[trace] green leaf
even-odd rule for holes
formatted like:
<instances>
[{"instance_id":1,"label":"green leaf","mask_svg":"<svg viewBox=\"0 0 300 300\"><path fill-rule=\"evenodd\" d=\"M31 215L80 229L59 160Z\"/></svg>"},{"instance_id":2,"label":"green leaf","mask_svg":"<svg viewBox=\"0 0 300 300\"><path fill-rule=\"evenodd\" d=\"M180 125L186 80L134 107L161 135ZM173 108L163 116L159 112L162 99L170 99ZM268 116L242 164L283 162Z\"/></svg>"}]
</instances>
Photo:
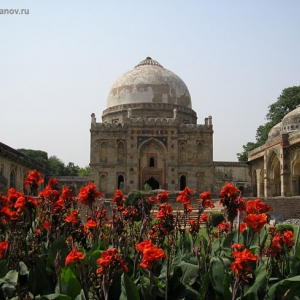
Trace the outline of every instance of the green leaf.
<instances>
[{"instance_id":1,"label":"green leaf","mask_svg":"<svg viewBox=\"0 0 300 300\"><path fill-rule=\"evenodd\" d=\"M75 299L77 296L81 291L81 287L80 283L72 271L70 267L66 267L61 270L61 277L62 293L65 294L73 299Z\"/></svg>"},{"instance_id":2,"label":"green leaf","mask_svg":"<svg viewBox=\"0 0 300 300\"><path fill-rule=\"evenodd\" d=\"M60 251L60 265L63 267L65 264L65 259L67 255L68 251L68 247L65 241L65 239L66 238L62 237L54 241L49 249L48 253L48 257L47 261L50 266L52 267L54 266L54 262L56 258L58 252Z\"/></svg>"},{"instance_id":3,"label":"green leaf","mask_svg":"<svg viewBox=\"0 0 300 300\"><path fill-rule=\"evenodd\" d=\"M92 252L89 256L89 261L92 272L92 273L96 273L96 271L98 267L97 263L95 262L100 258L101 254L101 251L100 250L96 250Z\"/></svg>"},{"instance_id":4,"label":"green leaf","mask_svg":"<svg viewBox=\"0 0 300 300\"><path fill-rule=\"evenodd\" d=\"M197 279L199 275L198 270L198 266L197 266L193 264L187 263L183 261L181 264L182 273L181 282L184 284L193 285Z\"/></svg>"},{"instance_id":5,"label":"green leaf","mask_svg":"<svg viewBox=\"0 0 300 300\"><path fill-rule=\"evenodd\" d=\"M276 289L277 298L282 300L284 296L287 292L287 296L283 299L287 300L293 300L296 298L293 298L300 295L300 276L297 276L287 279L284 280L279 283Z\"/></svg>"},{"instance_id":6,"label":"green leaf","mask_svg":"<svg viewBox=\"0 0 300 300\"><path fill-rule=\"evenodd\" d=\"M222 258L212 257L210 261L210 280L213 287L215 291L223 295L224 291L224 288L223 283L225 271L231 270L230 269L230 264L231 264L230 260L226 258Z\"/></svg>"},{"instance_id":7,"label":"green leaf","mask_svg":"<svg viewBox=\"0 0 300 300\"><path fill-rule=\"evenodd\" d=\"M224 292L223 299L226 300L231 300L232 298L232 294L230 290L230 285L231 281L229 276L225 272L223 280Z\"/></svg>"},{"instance_id":8,"label":"green leaf","mask_svg":"<svg viewBox=\"0 0 300 300\"><path fill-rule=\"evenodd\" d=\"M5 259L1 259L3 260L0 260L0 278L6 277L4 276L7 274L8 270L7 265L7 261Z\"/></svg>"},{"instance_id":9,"label":"green leaf","mask_svg":"<svg viewBox=\"0 0 300 300\"><path fill-rule=\"evenodd\" d=\"M121 291L122 291L119 299L122 300L126 300L128 299L133 300L137 300L141 299L139 297L138 291L136 286L130 278L126 273L123 273L121 281L122 285L121 287Z\"/></svg>"},{"instance_id":10,"label":"green leaf","mask_svg":"<svg viewBox=\"0 0 300 300\"><path fill-rule=\"evenodd\" d=\"M205 298L209 285L209 273L206 273L204 276L203 280L202 285L199 292L199 300L205 300Z\"/></svg>"},{"instance_id":11,"label":"green leaf","mask_svg":"<svg viewBox=\"0 0 300 300\"><path fill-rule=\"evenodd\" d=\"M255 299L260 299L266 294L267 282L267 277L266 266L263 264L261 264L258 268L254 270L253 275L255 282L245 291L244 296L250 296L246 299L250 299L251 297Z\"/></svg>"},{"instance_id":12,"label":"green leaf","mask_svg":"<svg viewBox=\"0 0 300 300\"><path fill-rule=\"evenodd\" d=\"M54 292L55 284L54 280L54 276L50 276L52 275L47 271L45 262L43 260L39 255L34 258L34 262L32 270L29 275L29 280L31 288L31 290L34 295L43 294L50 294Z\"/></svg>"},{"instance_id":13,"label":"green leaf","mask_svg":"<svg viewBox=\"0 0 300 300\"><path fill-rule=\"evenodd\" d=\"M44 295L40 297L42 298L38 298L36 299L45 300L71 300L73 299L68 296L60 294L51 294L49 295Z\"/></svg>"}]
</instances>

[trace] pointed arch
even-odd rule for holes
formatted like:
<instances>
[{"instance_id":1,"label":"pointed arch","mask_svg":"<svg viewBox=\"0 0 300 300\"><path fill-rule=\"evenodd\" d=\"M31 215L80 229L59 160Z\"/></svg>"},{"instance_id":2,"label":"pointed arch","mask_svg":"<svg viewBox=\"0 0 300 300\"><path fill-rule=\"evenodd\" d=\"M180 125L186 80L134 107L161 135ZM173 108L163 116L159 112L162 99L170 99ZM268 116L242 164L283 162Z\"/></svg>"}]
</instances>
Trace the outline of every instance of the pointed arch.
<instances>
[{"instance_id":1,"label":"pointed arch","mask_svg":"<svg viewBox=\"0 0 300 300\"><path fill-rule=\"evenodd\" d=\"M106 141L102 141L100 144L100 162L107 162L108 158L107 157L108 152L107 149L107 143Z\"/></svg>"},{"instance_id":2,"label":"pointed arch","mask_svg":"<svg viewBox=\"0 0 300 300\"><path fill-rule=\"evenodd\" d=\"M125 146L123 141L119 141L118 143L117 152L118 150L117 157L117 161L120 162L124 162L125 160Z\"/></svg>"},{"instance_id":3,"label":"pointed arch","mask_svg":"<svg viewBox=\"0 0 300 300\"><path fill-rule=\"evenodd\" d=\"M12 169L10 175L10 182L9 184L10 188L16 188L16 173L14 169Z\"/></svg>"},{"instance_id":4,"label":"pointed arch","mask_svg":"<svg viewBox=\"0 0 300 300\"><path fill-rule=\"evenodd\" d=\"M271 152L273 153L269 156L267 167L267 177L269 181L268 183L269 187L269 193L267 193L271 196L280 196L281 194L281 187L280 168L280 161L278 157L275 152Z\"/></svg>"},{"instance_id":5,"label":"pointed arch","mask_svg":"<svg viewBox=\"0 0 300 300\"><path fill-rule=\"evenodd\" d=\"M179 179L180 183L179 181L180 185L180 189L181 191L185 189L187 185L186 179L186 175L180 175L180 181Z\"/></svg>"},{"instance_id":6,"label":"pointed arch","mask_svg":"<svg viewBox=\"0 0 300 300\"><path fill-rule=\"evenodd\" d=\"M100 175L99 182L99 188L100 192L105 193L107 188L107 175L103 173Z\"/></svg>"},{"instance_id":7,"label":"pointed arch","mask_svg":"<svg viewBox=\"0 0 300 300\"><path fill-rule=\"evenodd\" d=\"M181 143L180 141L179 148L179 155L180 161L186 161L186 156L187 158L186 151L186 142L182 141Z\"/></svg>"}]
</instances>

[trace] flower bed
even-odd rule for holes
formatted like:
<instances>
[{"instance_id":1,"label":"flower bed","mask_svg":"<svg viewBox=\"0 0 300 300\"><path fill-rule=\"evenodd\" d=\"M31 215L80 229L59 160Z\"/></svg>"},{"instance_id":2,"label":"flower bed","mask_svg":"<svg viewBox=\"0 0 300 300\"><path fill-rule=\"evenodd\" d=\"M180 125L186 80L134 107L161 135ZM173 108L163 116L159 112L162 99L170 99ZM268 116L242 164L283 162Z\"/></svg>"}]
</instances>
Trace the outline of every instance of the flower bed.
<instances>
[{"instance_id":1,"label":"flower bed","mask_svg":"<svg viewBox=\"0 0 300 300\"><path fill-rule=\"evenodd\" d=\"M145 197L139 192L126 198L121 191L117 190L112 200L114 205L111 214L111 219L107 218L105 206L96 200L102 195L91 182L82 188L76 198L66 186L60 194L57 188L58 184L55 178L50 179L47 186L39 195L38 199L31 196L43 180L37 171L30 171L24 182L29 191L25 194L10 188L6 196L0 196L0 299L162 299L296 299L300 294L300 253L298 245L299 227L295 233L289 227L277 229L271 226L267 226L271 207L256 199L245 202L238 189L227 182L220 193L220 203L224 206L225 218L214 230L208 211L213 208L210 192L200 193L197 207L192 207L190 198L195 192L187 187L178 194L176 200L182 207L175 211L169 200L168 191L163 191L154 197ZM190 218L192 211L197 212L197 217Z\"/></svg>"}]
</instances>

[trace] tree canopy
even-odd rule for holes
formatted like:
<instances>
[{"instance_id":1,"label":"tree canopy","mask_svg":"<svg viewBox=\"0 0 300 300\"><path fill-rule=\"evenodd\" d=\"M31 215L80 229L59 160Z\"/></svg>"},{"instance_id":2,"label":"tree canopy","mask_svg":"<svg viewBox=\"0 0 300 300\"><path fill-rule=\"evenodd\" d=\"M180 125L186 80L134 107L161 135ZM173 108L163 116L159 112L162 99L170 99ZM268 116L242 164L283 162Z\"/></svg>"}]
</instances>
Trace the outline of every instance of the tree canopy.
<instances>
[{"instance_id":1,"label":"tree canopy","mask_svg":"<svg viewBox=\"0 0 300 300\"><path fill-rule=\"evenodd\" d=\"M16 149L20 152L31 158L32 158L41 163L45 166L46 170L46 176L47 178L59 176L90 176L90 167L88 166L81 168L77 165L72 162L70 162L66 165L57 157L55 155L48 158L48 155L46 151L27 149L22 148L20 149Z\"/></svg>"},{"instance_id":2,"label":"tree canopy","mask_svg":"<svg viewBox=\"0 0 300 300\"><path fill-rule=\"evenodd\" d=\"M262 145L266 142L268 138L268 134L272 127L281 122L282 118L291 111L295 109L300 103L300 86L292 86L294 87L289 87L283 90L281 94L278 98L277 101L269 106L269 110L266 116L267 121L264 125L260 125L257 129L256 134L256 142L249 142L245 145L243 145L243 150L241 153L237 153L237 157L240 162L248 162L248 152Z\"/></svg>"}]
</instances>

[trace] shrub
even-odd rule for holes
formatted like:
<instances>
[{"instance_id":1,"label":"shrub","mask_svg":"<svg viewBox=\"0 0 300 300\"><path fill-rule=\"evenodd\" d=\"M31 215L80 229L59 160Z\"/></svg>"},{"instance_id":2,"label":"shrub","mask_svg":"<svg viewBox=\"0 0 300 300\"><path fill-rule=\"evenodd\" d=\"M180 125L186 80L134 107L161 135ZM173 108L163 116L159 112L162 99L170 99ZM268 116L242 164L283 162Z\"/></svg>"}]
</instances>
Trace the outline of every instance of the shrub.
<instances>
[{"instance_id":1,"label":"shrub","mask_svg":"<svg viewBox=\"0 0 300 300\"><path fill-rule=\"evenodd\" d=\"M209 223L212 227L216 227L222 222L225 220L224 214L221 212L213 212L215 213L211 213L209 217Z\"/></svg>"},{"instance_id":2,"label":"shrub","mask_svg":"<svg viewBox=\"0 0 300 300\"><path fill-rule=\"evenodd\" d=\"M124 205L127 206L137 206L138 199L139 200L143 198L142 192L141 194L141 191L133 191L135 192L130 192L125 199Z\"/></svg>"}]
</instances>

